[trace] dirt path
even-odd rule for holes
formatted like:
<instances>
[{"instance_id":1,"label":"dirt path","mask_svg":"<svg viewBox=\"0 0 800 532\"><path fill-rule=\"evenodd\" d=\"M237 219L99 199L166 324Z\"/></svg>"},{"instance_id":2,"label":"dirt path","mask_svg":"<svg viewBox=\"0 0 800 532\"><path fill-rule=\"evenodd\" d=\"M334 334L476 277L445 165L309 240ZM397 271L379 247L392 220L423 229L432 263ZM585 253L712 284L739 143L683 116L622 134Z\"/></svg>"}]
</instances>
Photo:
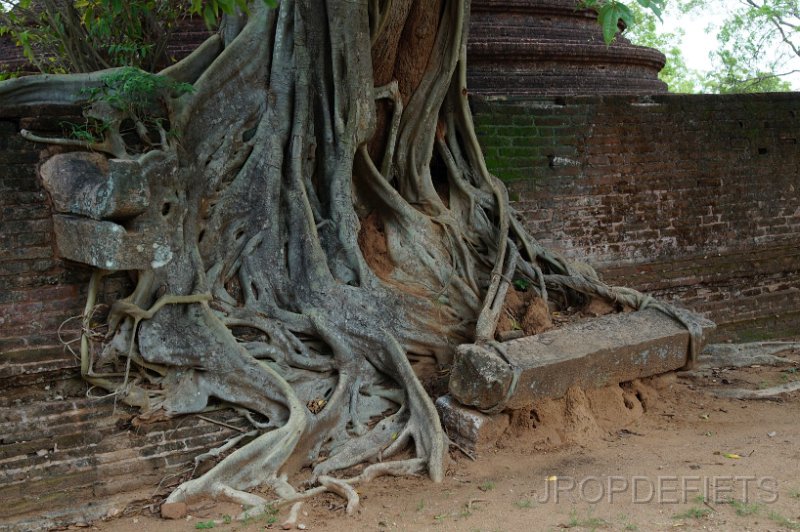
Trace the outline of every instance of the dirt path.
<instances>
[{"instance_id":1,"label":"dirt path","mask_svg":"<svg viewBox=\"0 0 800 532\"><path fill-rule=\"evenodd\" d=\"M738 370L710 371L701 376L668 375L644 384L636 405L626 400L627 415L601 400L620 393L586 394L596 420L559 427L548 426L547 419L535 421L538 426L502 440L499 448L482 454L475 463L456 451L445 483L434 484L424 479L381 479L359 488L363 508L355 518L344 515L342 500L332 495L316 498L305 505L299 521L309 530L423 530L446 531L586 530L800 530L800 392L785 394L776 400L735 400L714 397L714 390L738 387L760 389L800 379L800 369L796 366L783 368L753 367ZM207 521L239 512L232 504L195 508L192 517L179 521L166 521L142 515L94 524L96 529L122 531L191 531L211 525ZM216 524L214 528L227 531L253 531L279 527L284 514L243 524Z\"/></svg>"}]
</instances>

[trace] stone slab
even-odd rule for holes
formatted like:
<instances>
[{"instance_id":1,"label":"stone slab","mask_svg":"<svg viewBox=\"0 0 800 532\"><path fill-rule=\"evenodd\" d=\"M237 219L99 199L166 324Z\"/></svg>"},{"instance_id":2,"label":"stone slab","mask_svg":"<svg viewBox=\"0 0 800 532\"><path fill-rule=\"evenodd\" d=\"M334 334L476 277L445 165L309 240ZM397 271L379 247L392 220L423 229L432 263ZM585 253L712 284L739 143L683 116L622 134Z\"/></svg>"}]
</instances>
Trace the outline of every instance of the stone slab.
<instances>
[{"instance_id":1,"label":"stone slab","mask_svg":"<svg viewBox=\"0 0 800 532\"><path fill-rule=\"evenodd\" d=\"M480 345L464 344L457 349L449 384L450 394L461 403L486 411L522 408L544 398L561 398L571 386L594 388L651 376L685 367L688 361L689 333L684 326L657 310L651 309L632 313L616 314L576 322L555 330L499 344ZM714 327L713 322L694 316L700 321L705 334ZM515 383L515 371L519 374Z\"/></svg>"},{"instance_id":2,"label":"stone slab","mask_svg":"<svg viewBox=\"0 0 800 532\"><path fill-rule=\"evenodd\" d=\"M438 398L435 404L443 426L450 439L465 451L472 452L480 452L494 447L498 440L508 427L510 422L508 414L501 414L488 415L458 403L453 397L446 395Z\"/></svg>"},{"instance_id":3,"label":"stone slab","mask_svg":"<svg viewBox=\"0 0 800 532\"><path fill-rule=\"evenodd\" d=\"M107 270L133 270L163 267L172 260L173 254L169 243L165 241L163 236L150 234L146 232L128 232L120 225L107 221L97 221L86 218L64 215L54 215L53 220L57 246L61 257Z\"/></svg>"},{"instance_id":4,"label":"stone slab","mask_svg":"<svg viewBox=\"0 0 800 532\"><path fill-rule=\"evenodd\" d=\"M128 219L144 212L149 205L150 197L146 179L139 164L134 161L113 159L109 160L101 154L85 152L72 152L64 154L57 154L43 164L40 171L44 187L49 191L55 210L60 213L84 216L97 220L117 220Z\"/></svg>"}]
</instances>

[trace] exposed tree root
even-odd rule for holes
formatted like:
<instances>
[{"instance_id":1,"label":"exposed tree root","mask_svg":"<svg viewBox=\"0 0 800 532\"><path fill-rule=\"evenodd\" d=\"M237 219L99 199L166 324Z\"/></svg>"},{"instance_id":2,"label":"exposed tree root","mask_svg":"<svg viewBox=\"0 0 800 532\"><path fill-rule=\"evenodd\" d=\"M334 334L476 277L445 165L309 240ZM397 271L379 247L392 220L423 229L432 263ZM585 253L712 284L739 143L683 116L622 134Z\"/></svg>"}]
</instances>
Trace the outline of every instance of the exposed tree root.
<instances>
[{"instance_id":1,"label":"exposed tree root","mask_svg":"<svg viewBox=\"0 0 800 532\"><path fill-rule=\"evenodd\" d=\"M130 296L113 304L107 318L108 336L100 343L89 327L104 271L93 274L83 321L81 373L87 381L142 411L138 423L207 411L215 400L239 410L253 427L194 461L222 458L211 470L178 486L166 500L172 503L207 496L237 501L249 515L291 505L287 526L295 524L301 501L328 490L347 499L347 513L357 512L359 500L354 486L383 475L427 475L436 482L443 480L448 443L434 406L421 381L451 363L454 347L463 342L493 342L507 292L515 279L528 279L542 301L564 307L586 303L588 295L636 308L656 307L687 324L695 338L700 328L671 307L630 290L608 287L587 267L568 262L534 242L515 215L503 184L486 170L467 103L465 42L470 3L465 0L358 2L283 0L275 10L255 2L246 24L231 23L188 58L162 73L177 81L193 83L196 91L168 101L171 134L139 156L115 133L101 146L63 139L57 143L103 151L138 162L148 184L150 204L146 212L124 222L126 231L168 242L171 258L135 272L136 288ZM80 100L62 92L99 83L93 75L27 79L0 86L0 96L19 103ZM361 232L369 230L386 268L375 272L372 248L362 247ZM307 490L297 491L287 479L303 468L310 473ZM258 486L269 486L276 496L272 501L248 492ZM355 478L337 478L335 473L369 463ZM414 458L395 459L410 446ZM112 134L125 117L113 115ZM52 141L25 133L32 141Z\"/></svg>"},{"instance_id":2,"label":"exposed tree root","mask_svg":"<svg viewBox=\"0 0 800 532\"><path fill-rule=\"evenodd\" d=\"M744 400L753 399L773 399L783 394L790 393L800 390L800 381L796 381L778 385L773 387L755 390L745 389L722 389L714 391L714 396Z\"/></svg>"},{"instance_id":3,"label":"exposed tree root","mask_svg":"<svg viewBox=\"0 0 800 532\"><path fill-rule=\"evenodd\" d=\"M698 364L694 370L684 373L691 376L708 376L710 370L725 368L740 368L756 365L797 367L798 363L792 359L776 355L800 350L800 342L789 342L773 341L771 342L757 342L737 344L714 344L706 346L701 355ZM774 399L784 394L800 390L800 382L789 382L771 387L754 390L750 389L716 389L712 392L715 396L743 400Z\"/></svg>"},{"instance_id":4,"label":"exposed tree root","mask_svg":"<svg viewBox=\"0 0 800 532\"><path fill-rule=\"evenodd\" d=\"M795 364L792 360L778 355L790 351L800 351L800 342L755 342L740 344L714 344L706 346L701 355L697 370L716 368L733 368L750 366L754 364L767 365L791 365Z\"/></svg>"},{"instance_id":5,"label":"exposed tree root","mask_svg":"<svg viewBox=\"0 0 800 532\"><path fill-rule=\"evenodd\" d=\"M299 516L299 512L302 507L303 502L297 502L291 506L288 518L284 522L282 525L282 529L289 529L293 528L297 525L297 521ZM348 513L353 513L351 512L348 511Z\"/></svg>"}]
</instances>

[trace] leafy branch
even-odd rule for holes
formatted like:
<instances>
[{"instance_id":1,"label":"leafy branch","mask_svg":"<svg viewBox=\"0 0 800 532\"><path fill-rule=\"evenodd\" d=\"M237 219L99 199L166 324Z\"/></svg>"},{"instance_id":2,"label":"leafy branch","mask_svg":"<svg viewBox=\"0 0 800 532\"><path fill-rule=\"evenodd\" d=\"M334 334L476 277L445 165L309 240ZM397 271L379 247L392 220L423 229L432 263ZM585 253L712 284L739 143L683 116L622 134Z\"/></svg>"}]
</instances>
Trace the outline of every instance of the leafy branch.
<instances>
[{"instance_id":1,"label":"leafy branch","mask_svg":"<svg viewBox=\"0 0 800 532\"><path fill-rule=\"evenodd\" d=\"M65 73L88 72L121 66L134 66L147 71L155 71L165 67L173 61L167 54L167 44L182 20L192 16L201 16L209 28L215 27L221 16L248 12L248 0L130 0L76 0L72 1L50 0L12 0L0 3L0 35L9 35L22 50L25 57L39 70L46 73ZM275 6L278 0L262 0L267 6Z\"/></svg>"},{"instance_id":2,"label":"leafy branch","mask_svg":"<svg viewBox=\"0 0 800 532\"><path fill-rule=\"evenodd\" d=\"M607 45L612 43L619 29L620 20L624 27L632 27L635 23L635 18L632 9L624 3L618 0L582 0L579 4L579 8L592 10L596 12L598 16L598 22L601 26L604 40ZM641 7L652 12L660 19L666 4L666 0L636 0Z\"/></svg>"}]
</instances>

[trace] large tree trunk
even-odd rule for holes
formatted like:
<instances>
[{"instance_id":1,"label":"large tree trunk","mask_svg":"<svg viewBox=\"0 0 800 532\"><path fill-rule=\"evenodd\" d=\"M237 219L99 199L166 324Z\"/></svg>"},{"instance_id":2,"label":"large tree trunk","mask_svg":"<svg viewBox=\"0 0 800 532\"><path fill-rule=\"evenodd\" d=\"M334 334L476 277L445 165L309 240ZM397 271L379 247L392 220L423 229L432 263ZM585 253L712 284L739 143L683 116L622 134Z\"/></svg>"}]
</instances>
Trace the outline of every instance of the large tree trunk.
<instances>
[{"instance_id":1,"label":"large tree trunk","mask_svg":"<svg viewBox=\"0 0 800 532\"><path fill-rule=\"evenodd\" d=\"M396 0L354 1L283 0L275 10L256 5L238 35L230 30L163 74L193 84L196 91L169 102L172 134L158 149L135 158L147 179L152 200L148 211L125 223L127 230L155 235L170 246L158 262L137 272L135 293L114 305L107 320L112 334L101 346L84 339L84 374L94 383L116 391L119 398L144 409L141 419L201 412L212 400L238 406L251 420L255 429L211 471L176 488L170 502L203 495L223 496L262 507L265 501L245 491L259 484L271 485L279 501L294 501L327 488L356 501L350 484L382 474L426 473L441 481L447 443L434 408L421 383L449 365L456 344L492 340L511 278L529 279L535 296L547 302L547 286L568 304L585 292L635 306L641 301L631 293L612 290L538 246L525 233L509 205L505 187L487 171L472 126L465 83L465 44L469 10L468 0ZM0 91L19 100L79 98L52 91L52 79L20 81ZM321 486L298 494L281 475L307 466ZM365 462L375 462L354 479L337 480L328 475ZM64 86L96 83L97 77L56 79ZM88 308L92 308L101 272L93 280ZM101 376L120 363L121 377ZM413 442L413 454L390 461Z\"/></svg>"},{"instance_id":2,"label":"large tree trunk","mask_svg":"<svg viewBox=\"0 0 800 532\"><path fill-rule=\"evenodd\" d=\"M182 247L170 263L154 271L142 304L151 305L158 290L168 294L213 294L211 304L169 306L139 326L138 349L144 361L184 369L178 390L157 406L170 414L199 411L211 396L261 414L271 429L237 451L206 475L179 488L171 499L227 488L243 490L264 482L288 463L293 467L313 465L314 478L378 457L387 458L413 440L417 459L381 464L387 472L426 471L440 481L446 444L434 410L408 360L436 360L429 368L448 363L453 345L472 337L499 234L470 193L452 194L444 202L433 186L431 162L437 130L470 126L458 75L467 17L465 3L387 2L388 12L370 11L365 3L331 2L322 8L315 3L286 1L274 10L255 9L248 23L195 83L197 90L176 115L177 130L182 132L173 177L162 195L171 205L165 226L177 228ZM492 178L474 171L474 184L462 175L451 175L471 188ZM323 409L314 415L305 406L314 401L326 401ZM381 66L382 86L375 87L373 63ZM376 100L388 100L376 121ZM369 427L370 418L388 411L376 425ZM251 335L245 344L231 331Z\"/></svg>"}]
</instances>

